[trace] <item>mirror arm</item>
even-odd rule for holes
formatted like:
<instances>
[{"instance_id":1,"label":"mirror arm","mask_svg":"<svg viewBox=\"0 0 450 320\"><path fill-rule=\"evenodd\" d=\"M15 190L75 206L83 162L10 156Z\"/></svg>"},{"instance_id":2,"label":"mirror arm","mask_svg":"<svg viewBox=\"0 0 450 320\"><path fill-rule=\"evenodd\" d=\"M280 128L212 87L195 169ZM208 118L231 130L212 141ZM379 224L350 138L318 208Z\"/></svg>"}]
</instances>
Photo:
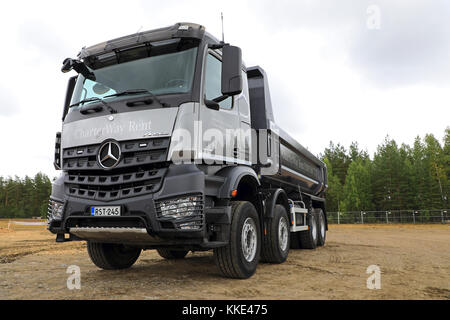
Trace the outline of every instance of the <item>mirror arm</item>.
<instances>
[{"instance_id":1,"label":"mirror arm","mask_svg":"<svg viewBox=\"0 0 450 320\"><path fill-rule=\"evenodd\" d=\"M231 96L227 95L223 95L210 100L205 97L204 99L205 103L205 105L209 108L210 108L214 110L219 110L220 108L219 102L223 101L229 97Z\"/></svg>"},{"instance_id":2,"label":"mirror arm","mask_svg":"<svg viewBox=\"0 0 450 320\"><path fill-rule=\"evenodd\" d=\"M213 100L208 100L205 96L204 100L206 107L207 107L214 110L219 110L220 108L220 107L219 103Z\"/></svg>"},{"instance_id":3,"label":"mirror arm","mask_svg":"<svg viewBox=\"0 0 450 320\"><path fill-rule=\"evenodd\" d=\"M74 68L75 71L81 74L86 78L90 80L95 81L96 79L95 75L91 72L89 70L84 63L80 62L80 63L75 65Z\"/></svg>"},{"instance_id":4,"label":"mirror arm","mask_svg":"<svg viewBox=\"0 0 450 320\"><path fill-rule=\"evenodd\" d=\"M215 50L216 49L221 49L224 47L222 46L228 45L230 44L222 42L219 44L210 44L209 43L208 48Z\"/></svg>"},{"instance_id":5,"label":"mirror arm","mask_svg":"<svg viewBox=\"0 0 450 320\"><path fill-rule=\"evenodd\" d=\"M213 101L219 103L223 101L229 97L231 96L227 95L223 95L218 97L217 97L212 100Z\"/></svg>"},{"instance_id":6,"label":"mirror arm","mask_svg":"<svg viewBox=\"0 0 450 320\"><path fill-rule=\"evenodd\" d=\"M86 78L95 81L95 75L91 72L89 70L85 64L82 61L74 59L68 58L63 61L63 66L61 70L64 74L72 70L74 70L78 73L83 75Z\"/></svg>"}]
</instances>

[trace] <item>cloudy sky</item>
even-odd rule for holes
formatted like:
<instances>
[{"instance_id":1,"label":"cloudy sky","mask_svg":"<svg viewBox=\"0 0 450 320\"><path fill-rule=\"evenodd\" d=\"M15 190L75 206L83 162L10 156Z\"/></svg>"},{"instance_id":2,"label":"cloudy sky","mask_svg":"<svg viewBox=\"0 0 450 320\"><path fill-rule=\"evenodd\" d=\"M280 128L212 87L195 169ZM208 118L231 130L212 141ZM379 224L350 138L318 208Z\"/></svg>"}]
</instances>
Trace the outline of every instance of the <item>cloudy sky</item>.
<instances>
[{"instance_id":1,"label":"cloudy sky","mask_svg":"<svg viewBox=\"0 0 450 320\"><path fill-rule=\"evenodd\" d=\"M52 165L55 132L61 130L61 117L66 85L69 75L60 73L61 63L65 57L75 57L81 48L131 33L171 25L177 22L193 22L201 24L217 37L221 37L220 11L224 13L225 40L242 48L244 60L248 66L260 65L268 74L276 122L312 152L318 154L332 141L347 146L355 140L372 155L387 134L400 143L411 144L416 136L432 132L441 142L446 127L450 125L450 2L445 0L382 0L222 1L133 1L31 1L17 0L2 3L0 16L1 50L0 69L3 75L0 79L0 176L33 175L40 170L52 176L58 175Z\"/></svg>"}]
</instances>

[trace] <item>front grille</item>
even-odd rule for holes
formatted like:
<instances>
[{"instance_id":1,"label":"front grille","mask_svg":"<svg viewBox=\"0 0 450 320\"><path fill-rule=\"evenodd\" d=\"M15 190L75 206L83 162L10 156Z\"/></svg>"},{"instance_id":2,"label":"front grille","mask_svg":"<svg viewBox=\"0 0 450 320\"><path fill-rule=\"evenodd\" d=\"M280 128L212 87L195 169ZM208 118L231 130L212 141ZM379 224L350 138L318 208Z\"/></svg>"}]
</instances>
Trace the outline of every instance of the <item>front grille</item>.
<instances>
[{"instance_id":1,"label":"front grille","mask_svg":"<svg viewBox=\"0 0 450 320\"><path fill-rule=\"evenodd\" d=\"M123 168L156 163L166 161L169 144L169 138L156 138L154 139L148 139L125 141L119 143L122 151L122 158L120 162L115 168ZM103 170L97 160L98 152L102 144L95 144L86 146L67 148L63 149L63 170Z\"/></svg>"},{"instance_id":2,"label":"front grille","mask_svg":"<svg viewBox=\"0 0 450 320\"><path fill-rule=\"evenodd\" d=\"M169 138L158 138L154 139L147 139L119 142L122 152L121 160L113 170L105 170L101 168L97 161L97 154L102 144L63 149L63 167L67 172L64 179L65 191L67 195L87 199L103 201L110 201L157 192L160 188L167 169L165 163L167 155L169 143Z\"/></svg>"},{"instance_id":3,"label":"front grille","mask_svg":"<svg viewBox=\"0 0 450 320\"><path fill-rule=\"evenodd\" d=\"M159 190L163 178L167 169L165 168L117 174L103 175L88 175L80 173L68 173L65 177L66 194L77 197L105 201L115 200L155 192Z\"/></svg>"}]
</instances>

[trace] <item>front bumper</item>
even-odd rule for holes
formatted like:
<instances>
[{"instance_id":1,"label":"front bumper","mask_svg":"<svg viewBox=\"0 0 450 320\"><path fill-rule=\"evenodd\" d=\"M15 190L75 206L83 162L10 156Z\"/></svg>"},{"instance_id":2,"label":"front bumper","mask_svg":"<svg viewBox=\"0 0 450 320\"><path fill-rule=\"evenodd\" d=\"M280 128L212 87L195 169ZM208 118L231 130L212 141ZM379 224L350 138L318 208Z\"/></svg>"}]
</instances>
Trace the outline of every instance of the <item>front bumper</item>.
<instances>
[{"instance_id":1,"label":"front bumper","mask_svg":"<svg viewBox=\"0 0 450 320\"><path fill-rule=\"evenodd\" d=\"M222 245L225 242L214 240L222 237L211 237L211 231L207 223L229 221L229 209L223 206L223 210L215 208L212 220L207 217L208 209L205 208L205 173L193 165L171 165L168 169L159 192L116 200L106 202L75 197L69 195L65 191L63 197L64 211L62 220L49 220L48 230L57 235L57 240L62 241L78 239L105 242L127 243L149 247L158 247L165 246L189 248L210 248ZM202 200L200 209L196 215L175 219L164 217L160 215L159 201L178 198L186 196L194 196ZM91 216L90 210L91 206L106 206L121 206L121 216L109 216L105 217ZM198 229L186 229L179 226L194 221ZM55 190L64 190L59 186L53 186ZM52 194L52 199L59 199L58 195ZM70 234L69 239L65 238L64 234Z\"/></svg>"}]
</instances>

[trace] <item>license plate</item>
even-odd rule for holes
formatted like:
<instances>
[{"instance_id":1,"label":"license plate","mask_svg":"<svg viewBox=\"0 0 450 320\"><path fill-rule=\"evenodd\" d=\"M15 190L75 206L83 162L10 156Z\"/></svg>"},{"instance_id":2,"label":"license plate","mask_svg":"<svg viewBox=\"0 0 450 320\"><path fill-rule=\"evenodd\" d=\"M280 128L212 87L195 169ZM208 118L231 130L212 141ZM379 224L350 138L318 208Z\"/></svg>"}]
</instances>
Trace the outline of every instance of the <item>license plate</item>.
<instances>
[{"instance_id":1,"label":"license plate","mask_svg":"<svg viewBox=\"0 0 450 320\"><path fill-rule=\"evenodd\" d=\"M91 207L91 216L120 216L121 214L121 207L119 206L93 206L95 207Z\"/></svg>"}]
</instances>

